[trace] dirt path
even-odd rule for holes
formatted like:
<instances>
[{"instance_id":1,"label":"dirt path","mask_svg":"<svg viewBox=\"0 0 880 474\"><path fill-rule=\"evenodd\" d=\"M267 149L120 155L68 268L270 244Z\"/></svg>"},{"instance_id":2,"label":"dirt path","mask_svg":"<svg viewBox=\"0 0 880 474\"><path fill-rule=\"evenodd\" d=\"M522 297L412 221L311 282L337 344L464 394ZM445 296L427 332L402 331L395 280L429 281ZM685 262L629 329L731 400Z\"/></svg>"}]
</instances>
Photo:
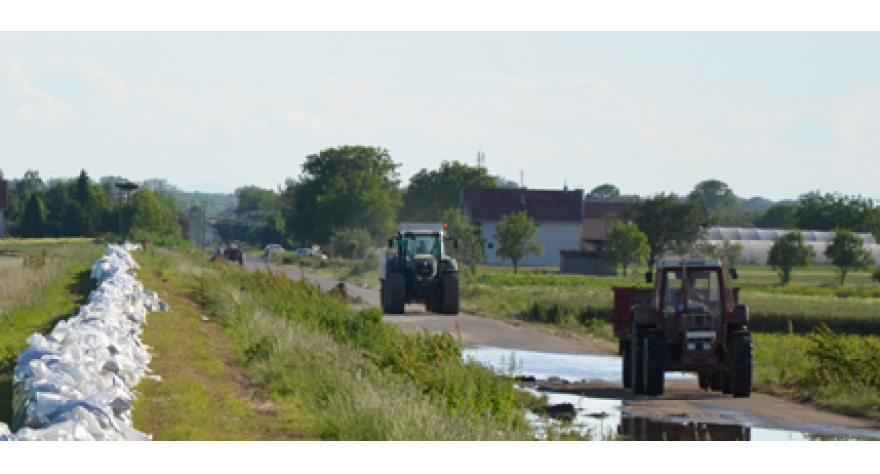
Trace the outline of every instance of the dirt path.
<instances>
[{"instance_id":1,"label":"dirt path","mask_svg":"<svg viewBox=\"0 0 880 474\"><path fill-rule=\"evenodd\" d=\"M695 379L685 380L667 380L663 397L652 397L635 395L617 383L597 381L562 384L545 384L545 388L563 393L573 393L595 398L622 400L622 411L627 415L651 419L681 422L692 421L708 423L729 424L796 431L857 436L859 430L870 430L880 438L880 422L830 413L809 405L783 400L756 393L750 398L736 398L716 392L708 392L700 390ZM385 320L396 324L406 331L428 330L432 332L447 331L455 335L459 329L465 345L479 345L544 352L580 354L614 354L613 345L603 342L558 337L521 326L516 326L492 319L462 313L457 316L438 315L426 313L422 305L408 305L404 315L384 315ZM298 278L303 274L327 290L340 283L337 279L297 269L285 269L291 277ZM379 305L379 291L347 285L348 294L361 298L366 304ZM264 266L262 259L248 258L246 265L255 267Z\"/></svg>"}]
</instances>

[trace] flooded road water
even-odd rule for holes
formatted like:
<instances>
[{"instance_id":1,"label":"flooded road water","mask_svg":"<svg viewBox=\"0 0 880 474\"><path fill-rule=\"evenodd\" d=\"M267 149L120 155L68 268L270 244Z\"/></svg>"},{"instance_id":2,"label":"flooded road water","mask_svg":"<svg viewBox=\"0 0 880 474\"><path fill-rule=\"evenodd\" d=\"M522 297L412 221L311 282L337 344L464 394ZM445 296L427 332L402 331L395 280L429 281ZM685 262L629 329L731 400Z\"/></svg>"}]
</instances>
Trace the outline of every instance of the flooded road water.
<instances>
[{"instance_id":1,"label":"flooded road water","mask_svg":"<svg viewBox=\"0 0 880 474\"><path fill-rule=\"evenodd\" d=\"M534 388L523 388L539 396L547 396L548 405L572 404L574 415L570 423L553 420L545 416L527 412L527 418L534 424L537 438L545 438L548 427L553 426L555 431L574 431L589 439L668 440L789 441L880 439L880 431L847 429L824 426L807 427L802 431L769 428L761 425L761 420L741 413L731 413L729 419L740 420L740 423L715 423L690 419L683 414L657 418L634 416L626 412L629 401L617 398L603 398L545 391ZM473 359L506 374L516 376L532 376L541 381L555 377L572 382L594 382L607 385L620 383L620 359L616 356L606 356L552 353L504 349L485 346L473 346L465 348L463 357ZM693 375L682 373L666 373L667 381L695 379Z\"/></svg>"}]
</instances>

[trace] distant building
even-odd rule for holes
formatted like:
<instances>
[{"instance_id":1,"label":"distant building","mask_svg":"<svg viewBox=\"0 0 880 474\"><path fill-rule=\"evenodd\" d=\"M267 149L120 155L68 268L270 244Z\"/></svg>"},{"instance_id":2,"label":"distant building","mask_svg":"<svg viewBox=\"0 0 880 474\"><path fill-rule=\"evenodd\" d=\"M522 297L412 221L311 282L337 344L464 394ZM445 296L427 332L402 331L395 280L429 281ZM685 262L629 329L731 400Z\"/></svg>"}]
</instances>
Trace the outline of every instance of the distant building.
<instances>
[{"instance_id":1,"label":"distant building","mask_svg":"<svg viewBox=\"0 0 880 474\"><path fill-rule=\"evenodd\" d=\"M586 251L602 251L608 233L615 222L621 219L623 214L633 205L628 201L583 201L583 220L580 249Z\"/></svg>"},{"instance_id":2,"label":"distant building","mask_svg":"<svg viewBox=\"0 0 880 474\"><path fill-rule=\"evenodd\" d=\"M510 261L499 258L496 254L498 243L494 237L498 223L503 216L524 210L539 228L535 241L543 246L543 253L538 256L528 256L517 264L525 266L560 266L560 250L576 250L580 248L583 223L583 189L567 190L491 189L467 188L461 191L460 203L463 214L474 225L480 228L480 232L486 240L485 252L488 264L500 265Z\"/></svg>"}]
</instances>

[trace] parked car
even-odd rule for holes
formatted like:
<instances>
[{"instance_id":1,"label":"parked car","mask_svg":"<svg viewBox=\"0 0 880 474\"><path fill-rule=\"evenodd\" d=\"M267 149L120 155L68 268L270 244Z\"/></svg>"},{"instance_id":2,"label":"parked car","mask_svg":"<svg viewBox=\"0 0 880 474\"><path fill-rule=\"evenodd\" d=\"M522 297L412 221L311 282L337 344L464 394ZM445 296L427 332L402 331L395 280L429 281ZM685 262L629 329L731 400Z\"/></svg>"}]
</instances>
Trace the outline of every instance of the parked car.
<instances>
[{"instance_id":1,"label":"parked car","mask_svg":"<svg viewBox=\"0 0 880 474\"><path fill-rule=\"evenodd\" d=\"M308 248L302 248L294 250L294 256L305 256L326 259L326 255L319 254L315 250Z\"/></svg>"},{"instance_id":2,"label":"parked car","mask_svg":"<svg viewBox=\"0 0 880 474\"><path fill-rule=\"evenodd\" d=\"M275 252L282 252L286 250L280 245L278 244L269 244L265 247L264 251L268 253Z\"/></svg>"}]
</instances>

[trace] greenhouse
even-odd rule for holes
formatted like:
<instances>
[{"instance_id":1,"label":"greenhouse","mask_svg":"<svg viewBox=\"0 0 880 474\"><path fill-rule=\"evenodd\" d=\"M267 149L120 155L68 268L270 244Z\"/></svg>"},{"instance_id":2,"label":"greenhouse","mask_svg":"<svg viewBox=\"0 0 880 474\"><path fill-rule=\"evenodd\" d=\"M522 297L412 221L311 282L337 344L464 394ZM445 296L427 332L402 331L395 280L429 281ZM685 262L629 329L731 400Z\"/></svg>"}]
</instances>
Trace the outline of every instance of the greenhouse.
<instances>
[{"instance_id":1,"label":"greenhouse","mask_svg":"<svg viewBox=\"0 0 880 474\"><path fill-rule=\"evenodd\" d=\"M721 245L724 239L744 247L739 262L745 264L766 264L769 253L775 238L780 237L792 231L789 230L745 228L711 227L708 232L707 239L709 244L715 246ZM814 249L813 264L823 265L832 263L825 257L825 250L836 234L832 231L800 231L804 237L805 243ZM880 262L880 245L877 244L873 235L869 233L854 233L863 240L865 248L871 252L876 262Z\"/></svg>"}]
</instances>

